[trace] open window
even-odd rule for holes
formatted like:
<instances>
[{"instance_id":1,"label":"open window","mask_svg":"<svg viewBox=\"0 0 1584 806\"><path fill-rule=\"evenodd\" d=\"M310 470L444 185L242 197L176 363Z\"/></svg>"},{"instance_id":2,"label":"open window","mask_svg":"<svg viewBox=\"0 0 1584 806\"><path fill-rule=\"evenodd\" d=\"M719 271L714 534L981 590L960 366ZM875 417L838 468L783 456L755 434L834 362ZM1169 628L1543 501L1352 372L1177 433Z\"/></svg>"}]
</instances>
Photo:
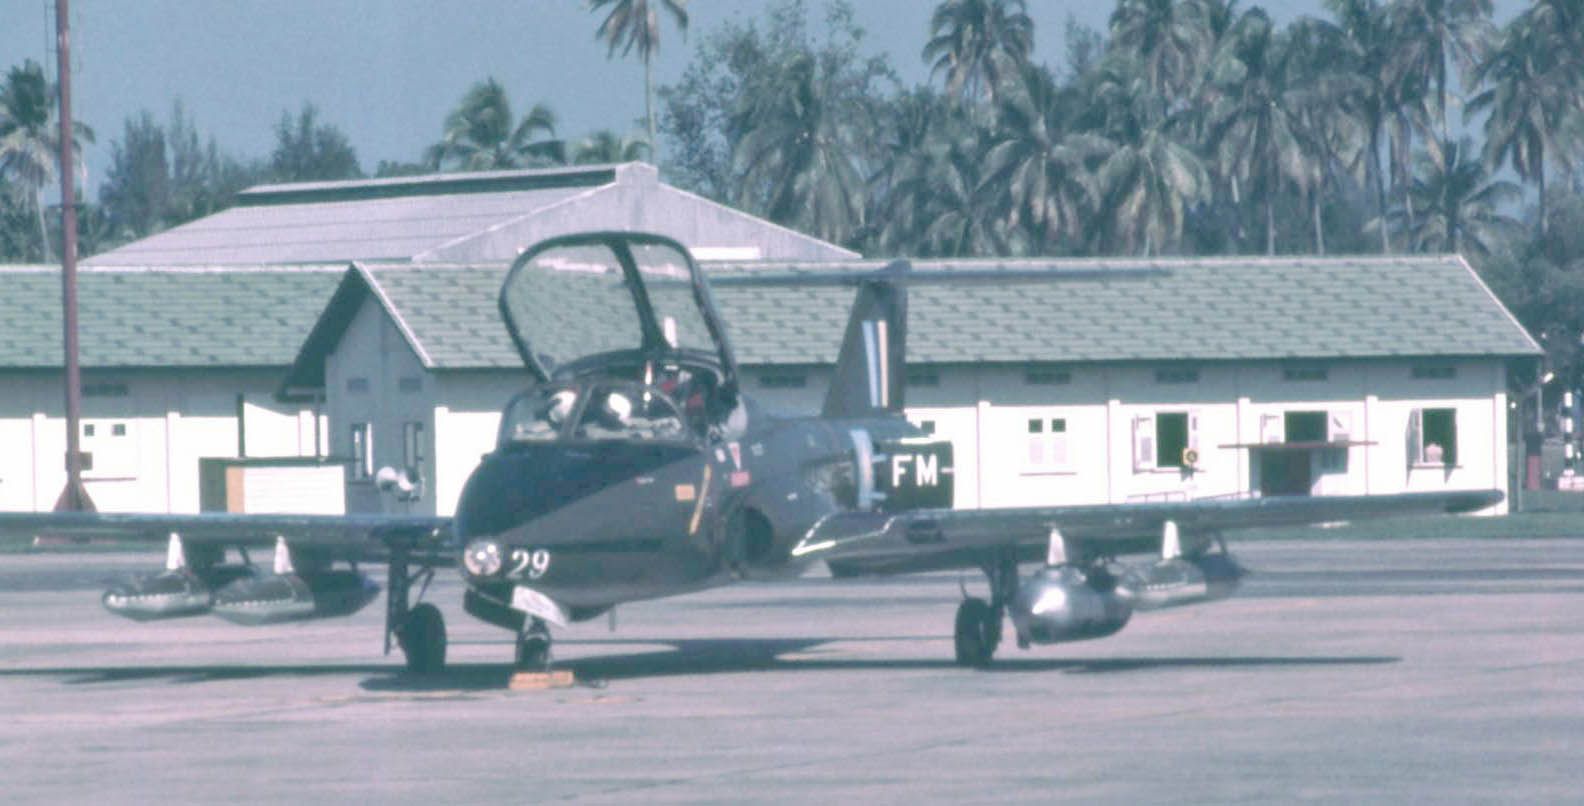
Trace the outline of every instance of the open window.
<instances>
[{"instance_id":1,"label":"open window","mask_svg":"<svg viewBox=\"0 0 1584 806\"><path fill-rule=\"evenodd\" d=\"M1161 412L1136 416L1133 421L1134 467L1136 472L1170 468L1193 469L1202 461L1199 451L1199 414L1195 411Z\"/></svg>"},{"instance_id":2,"label":"open window","mask_svg":"<svg viewBox=\"0 0 1584 806\"><path fill-rule=\"evenodd\" d=\"M1409 462L1416 466L1437 466L1452 467L1457 465L1457 443L1456 410L1452 408L1425 408L1412 410L1410 418L1408 441Z\"/></svg>"}]
</instances>

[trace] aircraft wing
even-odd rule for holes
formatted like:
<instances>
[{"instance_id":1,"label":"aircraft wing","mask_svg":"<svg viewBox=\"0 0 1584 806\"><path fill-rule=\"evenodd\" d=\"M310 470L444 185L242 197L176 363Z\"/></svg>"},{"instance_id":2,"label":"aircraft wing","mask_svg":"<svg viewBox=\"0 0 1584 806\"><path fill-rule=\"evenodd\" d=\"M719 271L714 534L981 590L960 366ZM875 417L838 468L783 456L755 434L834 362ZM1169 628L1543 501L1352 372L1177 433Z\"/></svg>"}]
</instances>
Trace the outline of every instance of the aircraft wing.
<instances>
[{"instance_id":1,"label":"aircraft wing","mask_svg":"<svg viewBox=\"0 0 1584 806\"><path fill-rule=\"evenodd\" d=\"M820 521L793 550L793 556L844 564L856 571L893 572L975 565L985 549L1004 547L1045 547L1054 529L1066 540L1109 555L1157 550L1167 521L1174 522L1183 535L1210 535L1243 528L1296 525L1422 514L1448 514L1475 511L1499 503L1504 496L1498 490L1355 496L1291 496L1096 505L968 510L924 509L890 513L839 512Z\"/></svg>"},{"instance_id":2,"label":"aircraft wing","mask_svg":"<svg viewBox=\"0 0 1584 806\"><path fill-rule=\"evenodd\" d=\"M308 550L331 559L352 560L383 560L394 543L412 549L433 551L435 561L449 561L449 519L424 516L388 515L314 515L217 513L179 514L58 513L0 513L0 542L30 540L36 536L113 539L162 543L174 533L187 543L233 546L268 546L283 537L296 549Z\"/></svg>"}]
</instances>

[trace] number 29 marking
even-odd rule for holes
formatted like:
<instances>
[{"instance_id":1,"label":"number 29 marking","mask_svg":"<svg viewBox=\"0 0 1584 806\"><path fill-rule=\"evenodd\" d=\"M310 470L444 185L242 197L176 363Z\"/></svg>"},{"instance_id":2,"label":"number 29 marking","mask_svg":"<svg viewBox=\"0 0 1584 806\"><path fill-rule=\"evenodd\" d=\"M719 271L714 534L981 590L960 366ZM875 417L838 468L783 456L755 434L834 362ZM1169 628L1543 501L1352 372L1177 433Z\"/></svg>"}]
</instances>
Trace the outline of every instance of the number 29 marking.
<instances>
[{"instance_id":1,"label":"number 29 marking","mask_svg":"<svg viewBox=\"0 0 1584 806\"><path fill-rule=\"evenodd\" d=\"M549 551L545 549L530 549L517 548L512 551L511 558L514 565L509 575L520 577L525 576L530 579L539 579L547 572L551 562L551 556Z\"/></svg>"}]
</instances>

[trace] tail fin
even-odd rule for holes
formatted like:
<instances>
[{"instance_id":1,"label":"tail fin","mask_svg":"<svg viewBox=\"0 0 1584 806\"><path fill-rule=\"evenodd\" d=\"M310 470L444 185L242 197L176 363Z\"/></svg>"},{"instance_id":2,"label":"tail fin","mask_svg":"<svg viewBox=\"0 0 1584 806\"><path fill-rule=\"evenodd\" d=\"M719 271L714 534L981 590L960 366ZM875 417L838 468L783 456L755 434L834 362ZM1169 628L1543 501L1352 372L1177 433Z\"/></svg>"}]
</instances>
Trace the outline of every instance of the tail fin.
<instances>
[{"instance_id":1,"label":"tail fin","mask_svg":"<svg viewBox=\"0 0 1584 806\"><path fill-rule=\"evenodd\" d=\"M822 411L824 418L855 418L901 412L904 406L907 291L903 276L911 269L907 261L896 261L860 284L852 309L834 374Z\"/></svg>"}]
</instances>

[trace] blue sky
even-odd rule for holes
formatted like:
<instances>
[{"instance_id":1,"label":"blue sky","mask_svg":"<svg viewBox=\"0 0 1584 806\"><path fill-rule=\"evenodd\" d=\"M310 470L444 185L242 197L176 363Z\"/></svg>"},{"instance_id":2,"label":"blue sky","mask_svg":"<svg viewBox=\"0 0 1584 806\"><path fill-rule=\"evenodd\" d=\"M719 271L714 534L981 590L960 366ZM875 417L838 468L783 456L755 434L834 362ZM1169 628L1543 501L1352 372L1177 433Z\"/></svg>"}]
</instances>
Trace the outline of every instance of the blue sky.
<instances>
[{"instance_id":1,"label":"blue sky","mask_svg":"<svg viewBox=\"0 0 1584 806\"><path fill-rule=\"evenodd\" d=\"M348 135L366 172L383 159L412 161L439 136L443 118L471 84L491 75L505 86L519 115L535 102L547 102L560 117L559 135L575 139L601 127L625 132L642 113L642 68L635 59L610 59L592 35L600 20L576 0L72 0L74 115L96 128L99 143L86 149L91 185L104 173L111 140L120 138L125 118L147 108L163 122L178 98L203 135L214 135L223 150L241 157L266 157L273 145L272 128L284 111L296 112L306 100ZM926 81L929 72L919 55L935 3L928 0L854 0L855 13L875 51L888 51L906 83ZM47 0L0 0L0 69L33 57L54 73L52 3ZM1030 0L1038 61L1061 63L1063 24L1070 10L1083 23L1102 29L1113 5ZM776 0L693 0L688 5L695 39L728 19L757 17ZM654 75L657 86L679 78L693 49L667 23ZM1320 0L1275 0L1262 4L1280 21L1321 10ZM1497 0L1498 19L1523 6L1522 0ZM824 0L806 0L817 17Z\"/></svg>"}]
</instances>

